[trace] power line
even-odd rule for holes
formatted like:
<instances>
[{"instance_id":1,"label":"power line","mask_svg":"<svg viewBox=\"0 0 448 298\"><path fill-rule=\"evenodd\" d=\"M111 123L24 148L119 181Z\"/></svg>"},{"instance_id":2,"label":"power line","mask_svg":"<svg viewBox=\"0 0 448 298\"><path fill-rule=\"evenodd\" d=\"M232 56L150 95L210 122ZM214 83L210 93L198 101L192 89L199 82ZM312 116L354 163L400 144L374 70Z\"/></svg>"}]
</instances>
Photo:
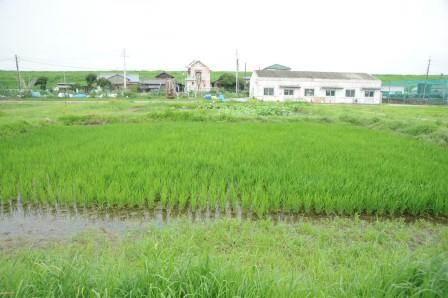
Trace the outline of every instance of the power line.
<instances>
[{"instance_id":1,"label":"power line","mask_svg":"<svg viewBox=\"0 0 448 298\"><path fill-rule=\"evenodd\" d=\"M52 66L69 68L85 70L98 70L98 68L94 68L86 66L78 65L66 64L62 64L53 62L49 62L41 59L25 57L21 57L21 61L24 61L28 63L44 65ZM109 68L110 69L118 69L117 65L113 65L115 66L103 67L105 69Z\"/></svg>"},{"instance_id":2,"label":"power line","mask_svg":"<svg viewBox=\"0 0 448 298\"><path fill-rule=\"evenodd\" d=\"M52 63L42 62L37 61L33 60L27 59L22 58L21 61L23 61L34 64L45 65L52 66L69 68L85 70L98 70L96 69L88 67L80 66L65 65Z\"/></svg>"}]
</instances>

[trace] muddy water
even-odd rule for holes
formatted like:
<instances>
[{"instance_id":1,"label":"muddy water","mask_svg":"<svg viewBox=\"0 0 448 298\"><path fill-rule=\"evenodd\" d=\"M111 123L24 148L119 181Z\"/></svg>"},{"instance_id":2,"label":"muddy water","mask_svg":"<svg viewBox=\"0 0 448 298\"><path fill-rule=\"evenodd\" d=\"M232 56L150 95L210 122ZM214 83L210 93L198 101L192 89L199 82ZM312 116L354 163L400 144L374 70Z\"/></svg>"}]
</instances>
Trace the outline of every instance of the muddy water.
<instances>
[{"instance_id":1,"label":"muddy water","mask_svg":"<svg viewBox=\"0 0 448 298\"><path fill-rule=\"evenodd\" d=\"M74 236L84 232L93 231L100 231L109 234L118 234L123 233L130 229L143 228L143 220L129 219L118 216L110 216L106 213L100 212L96 212L92 209L74 208L70 208L66 206L51 205L30 206L32 205L22 205L20 202L16 203L11 202L0 207L0 217L0 248L16 247L26 245L34 246L43 244L49 241L63 240L67 240Z\"/></svg>"},{"instance_id":2,"label":"muddy water","mask_svg":"<svg viewBox=\"0 0 448 298\"><path fill-rule=\"evenodd\" d=\"M239 204L233 209L228 202L222 209L218 206L212 208L208 206L204 209L189 209L181 211L175 209L156 207L151 209L145 208L103 208L79 206L75 205L45 204L34 205L30 204L22 204L20 197L16 200L0 203L0 249L43 245L51 241L61 241L68 240L77 235L88 232L99 232L111 237L117 236L132 231L142 231L151 227L157 227L161 228L173 221L184 218L192 222L205 222L219 218L235 218L239 220L253 220L258 218L252 211L244 212ZM267 214L264 218L269 219L274 222L295 223L305 220L316 220L332 218L332 216L308 216L301 214L278 213L274 214ZM429 217L423 219L448 225L448 220L445 216L441 218ZM420 218L410 217L392 218L396 220L413 221ZM374 216L360 216L360 219L370 221L379 219Z\"/></svg>"},{"instance_id":3,"label":"muddy water","mask_svg":"<svg viewBox=\"0 0 448 298\"><path fill-rule=\"evenodd\" d=\"M193 222L204 222L222 217L243 219L243 213L240 207L232 209L228 203L222 211L219 207L213 208L208 207L203 210L188 210L180 212L171 208L164 209L158 206L152 209L138 208L115 209L91 208L76 205L44 204L34 205L21 203L20 198L17 200L0 203L0 249L24 246L38 246L53 241L68 240L77 235L87 232L99 232L111 236L123 234L130 231L143 230L150 226L163 228L164 225L179 218L186 218ZM249 213L246 217L253 217Z\"/></svg>"}]
</instances>

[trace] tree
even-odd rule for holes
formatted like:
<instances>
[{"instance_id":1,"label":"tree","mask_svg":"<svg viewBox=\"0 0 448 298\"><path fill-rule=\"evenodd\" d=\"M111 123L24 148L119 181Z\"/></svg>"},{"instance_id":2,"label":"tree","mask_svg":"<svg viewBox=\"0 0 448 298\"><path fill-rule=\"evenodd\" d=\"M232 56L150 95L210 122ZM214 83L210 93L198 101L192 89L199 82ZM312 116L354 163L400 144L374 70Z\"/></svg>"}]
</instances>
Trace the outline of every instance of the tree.
<instances>
[{"instance_id":1,"label":"tree","mask_svg":"<svg viewBox=\"0 0 448 298\"><path fill-rule=\"evenodd\" d=\"M235 74L229 73L224 73L219 77L217 81L219 82L220 86L229 91L234 91L236 86L236 78ZM240 90L244 90L244 80L243 78L239 78L239 86Z\"/></svg>"},{"instance_id":2,"label":"tree","mask_svg":"<svg viewBox=\"0 0 448 298\"><path fill-rule=\"evenodd\" d=\"M89 88L91 88L94 83L97 82L97 75L93 73L89 73L86 77L85 79Z\"/></svg>"},{"instance_id":3,"label":"tree","mask_svg":"<svg viewBox=\"0 0 448 298\"><path fill-rule=\"evenodd\" d=\"M110 90L112 86L112 83L108 80L104 78L101 78L96 81L99 86L104 90Z\"/></svg>"},{"instance_id":4,"label":"tree","mask_svg":"<svg viewBox=\"0 0 448 298\"><path fill-rule=\"evenodd\" d=\"M40 86L41 91L42 90L46 90L47 83L48 81L48 77L47 77L41 76L43 77L40 77L36 80L35 85Z\"/></svg>"}]
</instances>

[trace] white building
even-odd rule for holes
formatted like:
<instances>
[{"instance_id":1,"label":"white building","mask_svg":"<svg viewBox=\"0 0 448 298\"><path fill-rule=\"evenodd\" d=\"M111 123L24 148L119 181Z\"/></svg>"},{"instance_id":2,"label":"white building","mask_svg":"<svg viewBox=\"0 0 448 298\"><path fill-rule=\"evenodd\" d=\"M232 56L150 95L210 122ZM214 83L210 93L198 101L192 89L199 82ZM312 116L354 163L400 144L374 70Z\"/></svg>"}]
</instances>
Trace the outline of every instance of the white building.
<instances>
[{"instance_id":1,"label":"white building","mask_svg":"<svg viewBox=\"0 0 448 298\"><path fill-rule=\"evenodd\" d=\"M185 91L190 92L206 92L210 91L211 87L211 71L205 64L198 60L191 62L187 67L187 71L185 83Z\"/></svg>"},{"instance_id":2,"label":"white building","mask_svg":"<svg viewBox=\"0 0 448 298\"><path fill-rule=\"evenodd\" d=\"M253 72L250 81L250 97L267 101L285 101L289 100L322 103L350 103L377 104L381 103L381 81L366 73L315 72L305 71L271 70L258 70Z\"/></svg>"}]
</instances>

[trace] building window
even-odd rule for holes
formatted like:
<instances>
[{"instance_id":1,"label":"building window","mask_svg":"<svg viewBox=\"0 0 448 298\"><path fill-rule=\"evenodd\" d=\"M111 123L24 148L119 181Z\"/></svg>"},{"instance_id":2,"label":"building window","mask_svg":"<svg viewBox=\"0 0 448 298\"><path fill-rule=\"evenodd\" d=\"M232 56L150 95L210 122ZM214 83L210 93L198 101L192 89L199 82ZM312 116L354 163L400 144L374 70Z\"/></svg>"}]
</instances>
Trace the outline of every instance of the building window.
<instances>
[{"instance_id":1,"label":"building window","mask_svg":"<svg viewBox=\"0 0 448 298\"><path fill-rule=\"evenodd\" d=\"M346 89L345 93L346 97L354 97L355 95L355 90L351 89Z\"/></svg>"},{"instance_id":2,"label":"building window","mask_svg":"<svg viewBox=\"0 0 448 298\"><path fill-rule=\"evenodd\" d=\"M365 97L374 97L374 91L372 90L366 90L365 93Z\"/></svg>"},{"instance_id":3,"label":"building window","mask_svg":"<svg viewBox=\"0 0 448 298\"><path fill-rule=\"evenodd\" d=\"M314 96L314 89L305 89L305 96Z\"/></svg>"},{"instance_id":4,"label":"building window","mask_svg":"<svg viewBox=\"0 0 448 298\"><path fill-rule=\"evenodd\" d=\"M333 89L327 89L326 92L326 96L335 96L335 90Z\"/></svg>"},{"instance_id":5,"label":"building window","mask_svg":"<svg viewBox=\"0 0 448 298\"><path fill-rule=\"evenodd\" d=\"M274 94L274 88L264 88L264 95L267 96L273 96Z\"/></svg>"},{"instance_id":6,"label":"building window","mask_svg":"<svg viewBox=\"0 0 448 298\"><path fill-rule=\"evenodd\" d=\"M286 96L290 96L294 95L294 89L285 89L284 91L284 95Z\"/></svg>"}]
</instances>

